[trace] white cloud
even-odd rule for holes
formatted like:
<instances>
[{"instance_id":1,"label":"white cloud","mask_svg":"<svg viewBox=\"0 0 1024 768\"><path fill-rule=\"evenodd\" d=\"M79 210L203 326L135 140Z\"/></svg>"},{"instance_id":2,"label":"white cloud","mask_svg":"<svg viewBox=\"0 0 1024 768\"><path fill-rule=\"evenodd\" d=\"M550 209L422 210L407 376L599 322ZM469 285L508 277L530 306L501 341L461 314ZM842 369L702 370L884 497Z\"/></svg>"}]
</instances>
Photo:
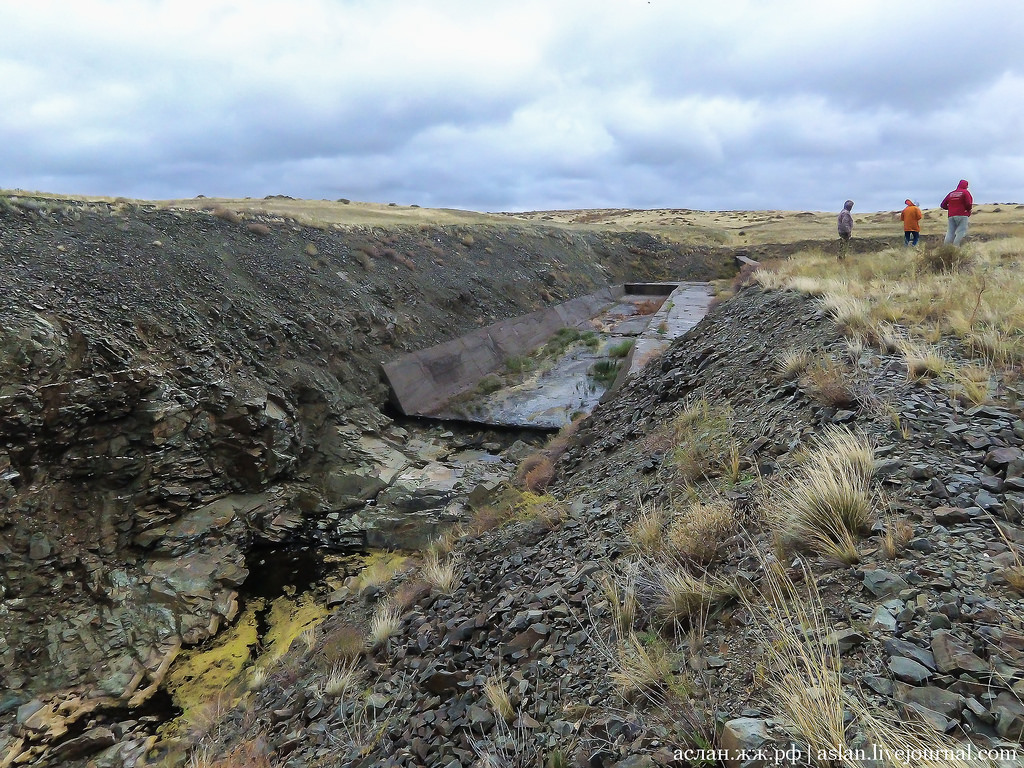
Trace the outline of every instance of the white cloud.
<instances>
[{"instance_id":1,"label":"white cloud","mask_svg":"<svg viewBox=\"0 0 1024 768\"><path fill-rule=\"evenodd\" d=\"M937 195L964 174L982 199L1018 197L1024 111L1024 64L1016 53L1024 22L1015 2L867 2L843 5L795 0L768 3L728 0L709 5L650 0L496 1L303 0L290 2L55 0L45 3L7 3L0 11L0 186L144 196L293 194L494 209L594 206L834 208L850 195L861 210L897 206L911 187Z\"/></svg>"}]
</instances>

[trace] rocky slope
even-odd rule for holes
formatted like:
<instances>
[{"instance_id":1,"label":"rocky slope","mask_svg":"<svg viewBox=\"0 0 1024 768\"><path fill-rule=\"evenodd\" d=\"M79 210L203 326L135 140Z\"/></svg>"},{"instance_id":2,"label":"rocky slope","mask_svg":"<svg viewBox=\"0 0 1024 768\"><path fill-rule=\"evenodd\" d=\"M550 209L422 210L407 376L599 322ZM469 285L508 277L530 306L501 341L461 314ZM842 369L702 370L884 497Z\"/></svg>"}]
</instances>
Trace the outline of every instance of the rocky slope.
<instances>
[{"instance_id":1,"label":"rocky slope","mask_svg":"<svg viewBox=\"0 0 1024 768\"><path fill-rule=\"evenodd\" d=\"M860 561L849 566L797 551L784 564L794 579L812 579L821 594L821 617L832 634L820 640L841 655L843 687L872 711L926 724L950 743L1017 751L1024 733L1024 603L1007 581L1023 541L1024 427L1015 392L1002 389L999 404L966 408L941 381L910 380L901 357L870 350L849 349L827 317L806 296L748 288L725 303L583 423L559 462L554 497L496 527L481 525L454 545L455 584L449 591L401 576L382 589L351 593L322 625L310 648L295 646L262 686L225 715L208 743L233 766L254 755L277 765L439 766L502 765L650 766L710 763L675 759L675 749L804 747L782 728L780 705L766 686L765 628L756 606L726 600L683 626L661 625L645 610L655 588L637 581L638 611L627 623L653 646L666 643L676 650L664 675L687 689L630 699L612 676L623 656L616 643L623 631L603 575L624 578L636 568L630 526L641 506L677 504L688 482L724 498L742 526L707 566L710 574L750 585L764 583L773 554L766 519L776 490L790 480L825 427L842 423L871 438L876 458L877 526L859 543ZM740 447L733 478L720 468L684 483L665 432L684 404L700 397L730 408L732 436ZM782 379L771 372L777 354L793 347L846 360L850 400L839 407L803 381ZM328 684L339 640L356 625L367 626L389 592L402 608L392 634L355 658L356 679L347 688ZM898 520L910 531L888 555L881 536ZM865 746L864 721L849 715L849 743ZM492 691L495 680L510 698L506 721ZM763 765L767 760L740 760L734 750L729 765Z\"/></svg>"},{"instance_id":2,"label":"rocky slope","mask_svg":"<svg viewBox=\"0 0 1024 768\"><path fill-rule=\"evenodd\" d=\"M425 467L424 447L386 417L378 365L391 356L624 279L709 278L731 267L727 258L669 245L646 235L576 234L533 227L358 229L301 227L291 220L169 210L118 203L110 205L1 198L0 208L0 590L0 765L45 760L60 763L118 740L127 717L134 726L180 648L209 637L238 613L237 591L250 575L246 555L253 547L311 537L322 547L348 547L365 539L366 526L352 518L408 467Z\"/></svg>"}]
</instances>

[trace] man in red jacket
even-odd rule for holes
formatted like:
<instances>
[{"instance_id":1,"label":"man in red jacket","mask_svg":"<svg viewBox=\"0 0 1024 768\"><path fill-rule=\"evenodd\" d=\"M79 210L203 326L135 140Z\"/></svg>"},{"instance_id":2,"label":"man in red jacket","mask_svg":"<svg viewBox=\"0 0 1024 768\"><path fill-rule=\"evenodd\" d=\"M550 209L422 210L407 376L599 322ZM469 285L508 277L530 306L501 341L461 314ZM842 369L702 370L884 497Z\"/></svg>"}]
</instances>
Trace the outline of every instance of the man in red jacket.
<instances>
[{"instance_id":1,"label":"man in red jacket","mask_svg":"<svg viewBox=\"0 0 1024 768\"><path fill-rule=\"evenodd\" d=\"M948 211L948 229L943 243L960 246L968 230L968 220L972 212L973 204L973 198L967 188L968 180L960 180L956 189L947 194L939 206Z\"/></svg>"}]
</instances>

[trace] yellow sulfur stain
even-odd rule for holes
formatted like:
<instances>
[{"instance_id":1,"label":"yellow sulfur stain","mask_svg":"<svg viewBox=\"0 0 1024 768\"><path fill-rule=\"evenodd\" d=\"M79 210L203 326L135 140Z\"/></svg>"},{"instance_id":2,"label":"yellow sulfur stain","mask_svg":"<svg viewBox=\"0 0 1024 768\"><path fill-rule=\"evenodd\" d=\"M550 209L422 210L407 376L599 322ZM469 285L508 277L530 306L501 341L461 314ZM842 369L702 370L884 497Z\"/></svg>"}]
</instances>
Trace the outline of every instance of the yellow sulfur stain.
<instances>
[{"instance_id":1,"label":"yellow sulfur stain","mask_svg":"<svg viewBox=\"0 0 1024 768\"><path fill-rule=\"evenodd\" d=\"M249 605L238 621L216 637L208 647L191 649L181 653L172 665L165 680L165 685L175 704L184 711L180 721L190 722L213 701L220 701L226 696L230 699L229 705L235 703L241 696L241 686L236 685L259 643L257 628L257 612L263 608L263 601L256 601Z\"/></svg>"},{"instance_id":2,"label":"yellow sulfur stain","mask_svg":"<svg viewBox=\"0 0 1024 768\"><path fill-rule=\"evenodd\" d=\"M257 663L267 666L283 657L297 638L308 629L314 628L328 613L325 607L317 604L311 595L303 595L295 599L284 597L273 600L266 621L268 629L263 638L264 653Z\"/></svg>"}]
</instances>

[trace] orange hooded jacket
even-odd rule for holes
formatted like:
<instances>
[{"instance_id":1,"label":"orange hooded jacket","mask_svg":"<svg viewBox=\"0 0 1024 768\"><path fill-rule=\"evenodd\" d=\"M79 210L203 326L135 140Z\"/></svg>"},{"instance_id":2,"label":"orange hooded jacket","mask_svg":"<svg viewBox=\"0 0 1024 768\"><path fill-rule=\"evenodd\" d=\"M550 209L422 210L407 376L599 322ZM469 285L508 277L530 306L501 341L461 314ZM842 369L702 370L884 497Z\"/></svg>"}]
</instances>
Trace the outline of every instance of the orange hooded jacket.
<instances>
[{"instance_id":1,"label":"orange hooded jacket","mask_svg":"<svg viewBox=\"0 0 1024 768\"><path fill-rule=\"evenodd\" d=\"M905 200L906 208L901 212L900 216L904 225L904 231L920 232L920 222L923 215L921 209L914 204L911 199Z\"/></svg>"}]
</instances>

